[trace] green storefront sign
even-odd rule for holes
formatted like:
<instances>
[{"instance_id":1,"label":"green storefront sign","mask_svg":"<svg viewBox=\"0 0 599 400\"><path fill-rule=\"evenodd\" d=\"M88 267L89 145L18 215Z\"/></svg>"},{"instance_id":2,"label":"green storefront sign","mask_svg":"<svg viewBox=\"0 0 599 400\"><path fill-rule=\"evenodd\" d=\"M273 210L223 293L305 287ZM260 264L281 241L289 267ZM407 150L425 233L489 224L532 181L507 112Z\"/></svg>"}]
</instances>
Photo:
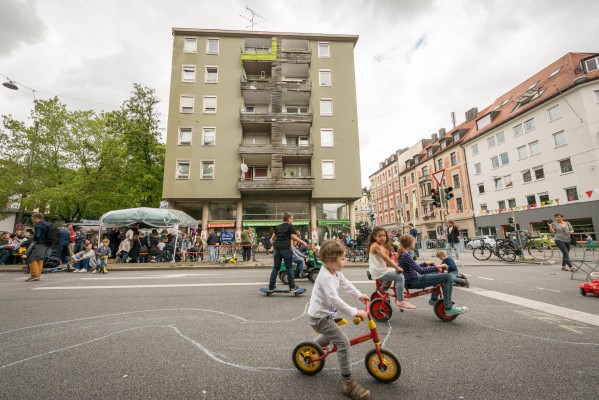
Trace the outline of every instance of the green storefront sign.
<instances>
[{"instance_id":1,"label":"green storefront sign","mask_svg":"<svg viewBox=\"0 0 599 400\"><path fill-rule=\"evenodd\" d=\"M280 221L244 221L242 222L242 226L247 226L252 227L259 226L263 227L264 226L277 226L279 225L283 222L279 220ZM296 226L305 226L309 225L309 220L294 220L293 225Z\"/></svg>"}]
</instances>

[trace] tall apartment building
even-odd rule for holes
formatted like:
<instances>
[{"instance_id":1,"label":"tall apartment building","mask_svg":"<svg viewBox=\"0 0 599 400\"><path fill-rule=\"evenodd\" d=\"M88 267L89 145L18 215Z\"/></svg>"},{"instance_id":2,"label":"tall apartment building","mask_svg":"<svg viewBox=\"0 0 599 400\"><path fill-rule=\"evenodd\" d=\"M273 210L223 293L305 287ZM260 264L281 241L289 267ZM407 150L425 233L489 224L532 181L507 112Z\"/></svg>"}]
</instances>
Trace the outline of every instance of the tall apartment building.
<instances>
[{"instance_id":1,"label":"tall apartment building","mask_svg":"<svg viewBox=\"0 0 599 400\"><path fill-rule=\"evenodd\" d=\"M599 191L591 192L599 187L599 53L568 53L503 95L477 115L475 127L463 145L466 152L477 225L480 233L503 235L514 228L508 225L508 218L513 217L521 229L549 232L544 220L553 219L554 213L561 212L579 234L599 231Z\"/></svg>"},{"instance_id":2,"label":"tall apartment building","mask_svg":"<svg viewBox=\"0 0 599 400\"><path fill-rule=\"evenodd\" d=\"M295 215L294 224L303 231L305 239L322 240L325 230L331 238L342 230L355 232L355 216L354 201L361 197L359 147L354 60L354 48L359 36L342 35L264 32L174 28L172 68L163 196L173 208L184 210L201 221L202 235L210 228L220 231L235 231L238 238L242 226L252 226L261 234L279 223L283 211L289 211Z\"/></svg>"}]
</instances>

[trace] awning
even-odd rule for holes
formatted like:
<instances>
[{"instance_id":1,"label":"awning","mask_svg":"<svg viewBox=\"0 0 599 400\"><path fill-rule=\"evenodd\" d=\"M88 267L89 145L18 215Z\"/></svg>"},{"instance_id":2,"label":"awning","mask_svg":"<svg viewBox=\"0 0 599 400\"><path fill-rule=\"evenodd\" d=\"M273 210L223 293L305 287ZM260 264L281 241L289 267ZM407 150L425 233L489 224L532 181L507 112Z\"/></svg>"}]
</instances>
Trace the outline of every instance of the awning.
<instances>
[{"instance_id":1,"label":"awning","mask_svg":"<svg viewBox=\"0 0 599 400\"><path fill-rule=\"evenodd\" d=\"M281 224L282 222L281 220L275 221L270 220L262 221L257 221L251 220L253 221L244 221L242 222L242 226L247 226L251 227L260 226L277 226ZM294 220L293 225L296 226L305 226L309 225L310 221L308 220Z\"/></svg>"},{"instance_id":2,"label":"awning","mask_svg":"<svg viewBox=\"0 0 599 400\"><path fill-rule=\"evenodd\" d=\"M99 225L109 227L119 227L130 226L133 224L138 224L140 228L149 227L156 228L187 227L197 228L198 224L196 220L182 211L173 209L142 208L138 208L109 211L99 218Z\"/></svg>"},{"instance_id":3,"label":"awning","mask_svg":"<svg viewBox=\"0 0 599 400\"><path fill-rule=\"evenodd\" d=\"M212 221L207 224L208 228L231 228L235 226L235 221Z\"/></svg>"},{"instance_id":4,"label":"awning","mask_svg":"<svg viewBox=\"0 0 599 400\"><path fill-rule=\"evenodd\" d=\"M346 219L342 219L344 220L318 220L318 226L324 226L337 225L350 226L350 220Z\"/></svg>"}]
</instances>

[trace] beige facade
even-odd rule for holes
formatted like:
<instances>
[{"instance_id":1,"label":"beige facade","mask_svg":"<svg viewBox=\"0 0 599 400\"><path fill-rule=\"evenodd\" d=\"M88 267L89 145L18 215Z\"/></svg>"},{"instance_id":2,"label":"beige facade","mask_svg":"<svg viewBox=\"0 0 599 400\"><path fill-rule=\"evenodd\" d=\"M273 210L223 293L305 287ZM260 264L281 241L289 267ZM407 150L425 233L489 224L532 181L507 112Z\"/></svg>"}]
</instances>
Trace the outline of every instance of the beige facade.
<instances>
[{"instance_id":1,"label":"beige facade","mask_svg":"<svg viewBox=\"0 0 599 400\"><path fill-rule=\"evenodd\" d=\"M252 226L261 234L279 222L284 211L293 212L297 226L310 233L304 237L321 241L325 231L334 234L344 231L354 232L355 222L354 201L361 197L357 109L353 52L358 36L190 29L174 28L173 56L163 196L173 208L184 210L201 221L203 236L209 227L219 230L235 230L238 237L242 226Z\"/></svg>"}]
</instances>

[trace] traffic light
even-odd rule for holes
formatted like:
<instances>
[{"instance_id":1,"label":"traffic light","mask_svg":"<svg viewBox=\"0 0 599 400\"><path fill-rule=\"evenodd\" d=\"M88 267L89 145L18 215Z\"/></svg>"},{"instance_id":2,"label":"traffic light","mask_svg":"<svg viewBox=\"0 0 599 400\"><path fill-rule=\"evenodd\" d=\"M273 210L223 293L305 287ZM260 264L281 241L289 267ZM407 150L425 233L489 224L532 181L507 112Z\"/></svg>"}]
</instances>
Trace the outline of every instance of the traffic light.
<instances>
[{"instance_id":1,"label":"traffic light","mask_svg":"<svg viewBox=\"0 0 599 400\"><path fill-rule=\"evenodd\" d=\"M431 190L433 202L432 205L438 208L440 208L441 207L440 196L439 190L435 189L433 189Z\"/></svg>"},{"instance_id":2,"label":"traffic light","mask_svg":"<svg viewBox=\"0 0 599 400\"><path fill-rule=\"evenodd\" d=\"M514 225L514 219L511 217L509 217L508 220L508 224L512 226Z\"/></svg>"},{"instance_id":3,"label":"traffic light","mask_svg":"<svg viewBox=\"0 0 599 400\"><path fill-rule=\"evenodd\" d=\"M453 190L453 188L452 187L448 187L444 189L445 193L445 199L448 200L449 200L455 196L451 193Z\"/></svg>"},{"instance_id":4,"label":"traffic light","mask_svg":"<svg viewBox=\"0 0 599 400\"><path fill-rule=\"evenodd\" d=\"M370 214L370 218L371 222L374 222L375 220L375 214Z\"/></svg>"}]
</instances>

